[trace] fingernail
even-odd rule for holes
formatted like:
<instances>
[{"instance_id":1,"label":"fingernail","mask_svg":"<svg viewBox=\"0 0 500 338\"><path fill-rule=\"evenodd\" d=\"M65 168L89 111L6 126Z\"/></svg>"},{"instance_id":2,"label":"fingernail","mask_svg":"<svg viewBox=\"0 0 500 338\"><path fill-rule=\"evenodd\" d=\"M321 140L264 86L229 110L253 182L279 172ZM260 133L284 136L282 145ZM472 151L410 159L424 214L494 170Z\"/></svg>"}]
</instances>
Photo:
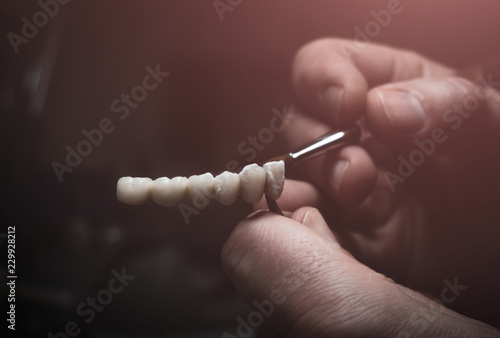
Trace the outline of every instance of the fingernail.
<instances>
[{"instance_id":1,"label":"fingernail","mask_svg":"<svg viewBox=\"0 0 500 338\"><path fill-rule=\"evenodd\" d=\"M348 167L348 162L344 160L338 160L334 166L332 173L332 183L334 191L336 193L337 197L340 193L341 188L345 173Z\"/></svg>"},{"instance_id":2,"label":"fingernail","mask_svg":"<svg viewBox=\"0 0 500 338\"><path fill-rule=\"evenodd\" d=\"M321 221L321 222L325 222L321 214L318 209L314 208L310 208L306 213L304 217L302 222L304 225L311 226Z\"/></svg>"},{"instance_id":3,"label":"fingernail","mask_svg":"<svg viewBox=\"0 0 500 338\"><path fill-rule=\"evenodd\" d=\"M315 231L319 234L337 247L340 247L339 243L337 240L328 228L325 220L317 208L310 208L306 213L303 219L302 223L308 227L312 229L316 229ZM325 229L323 225L326 227Z\"/></svg>"},{"instance_id":4,"label":"fingernail","mask_svg":"<svg viewBox=\"0 0 500 338\"><path fill-rule=\"evenodd\" d=\"M343 102L344 93L344 89L339 87L328 87L324 92L321 99L327 112L333 119L338 126L340 119L340 112Z\"/></svg>"},{"instance_id":5,"label":"fingernail","mask_svg":"<svg viewBox=\"0 0 500 338\"><path fill-rule=\"evenodd\" d=\"M409 92L396 90L387 90L379 92L378 96L385 113L393 128L400 134L409 134L417 132L423 128L425 123L425 111L419 99Z\"/></svg>"},{"instance_id":6,"label":"fingernail","mask_svg":"<svg viewBox=\"0 0 500 338\"><path fill-rule=\"evenodd\" d=\"M266 212L266 210L261 210L263 209L259 210L253 212L246 217L246 219L252 219L257 217L261 214Z\"/></svg>"}]
</instances>

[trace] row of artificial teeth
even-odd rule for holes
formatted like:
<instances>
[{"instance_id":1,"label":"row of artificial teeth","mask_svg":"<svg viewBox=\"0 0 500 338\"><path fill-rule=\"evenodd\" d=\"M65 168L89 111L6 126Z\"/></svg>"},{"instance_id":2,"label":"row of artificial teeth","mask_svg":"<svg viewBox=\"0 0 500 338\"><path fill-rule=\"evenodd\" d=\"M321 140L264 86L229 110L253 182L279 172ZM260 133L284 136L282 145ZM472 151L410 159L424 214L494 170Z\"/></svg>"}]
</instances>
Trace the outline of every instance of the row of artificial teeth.
<instances>
[{"instance_id":1,"label":"row of artificial teeth","mask_svg":"<svg viewBox=\"0 0 500 338\"><path fill-rule=\"evenodd\" d=\"M226 171L215 177L209 173L201 175L194 175L188 178L184 177L175 177L171 179L163 177L153 180L149 178L133 177L121 177L117 184L117 199L126 204L134 205L145 204L152 200L156 203L165 206L176 206L184 202L190 202L195 205L200 203L199 200L208 201L214 198L224 205L232 205L240 196L245 202L253 204L259 202L264 193L274 199L278 199L283 190L285 169L283 161L267 162L262 167L256 164L246 165L239 174Z\"/></svg>"}]
</instances>

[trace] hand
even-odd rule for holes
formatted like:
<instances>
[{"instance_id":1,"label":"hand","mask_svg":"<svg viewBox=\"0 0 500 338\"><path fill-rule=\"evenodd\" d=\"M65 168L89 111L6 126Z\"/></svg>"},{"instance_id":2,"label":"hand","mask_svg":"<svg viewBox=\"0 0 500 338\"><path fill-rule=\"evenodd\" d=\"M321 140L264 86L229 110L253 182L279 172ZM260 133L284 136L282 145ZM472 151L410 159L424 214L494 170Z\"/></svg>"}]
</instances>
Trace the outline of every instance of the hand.
<instances>
[{"instance_id":1,"label":"hand","mask_svg":"<svg viewBox=\"0 0 500 338\"><path fill-rule=\"evenodd\" d=\"M483 325L463 318L448 310L440 311L428 325L417 325L409 319L423 308L432 306L430 301L376 273L380 272L402 284L440 296L445 287L442 280L458 278L462 285L475 285L461 295L466 305L476 300L485 312L475 314L491 321L498 308L499 292L495 291L485 294L476 290L497 290L499 275L493 267L498 256L499 218L495 203L500 181L496 178L500 168L495 130L500 125L500 97L494 90L461 77L452 70L410 52L370 45L357 53L345 53L353 48L351 42L336 40L321 40L308 45L299 52L294 63L292 79L298 102L293 109L298 116L288 132L291 148L298 146L333 128L343 128L360 119L365 135L361 145L348 147L334 155L325 156L303 164L297 176L313 184L288 180L279 205L286 210L296 210L289 219L265 214L241 223L230 237L223 252L223 260L230 276L248 300L262 299L273 289L281 289L290 301L288 306L277 306L275 324L285 333L363 333L356 330L381 328L383 334L401 332L403 326L411 330L448 330L461 324L476 328ZM315 221L304 221L304 205L316 206L324 212L333 233L318 214ZM291 290L279 282L288 275L306 281L303 287ZM497 86L500 79L491 78L489 86ZM448 304L449 297L441 301Z\"/></svg>"},{"instance_id":2,"label":"hand","mask_svg":"<svg viewBox=\"0 0 500 338\"><path fill-rule=\"evenodd\" d=\"M268 324L285 336L290 337L385 336L392 337L426 336L430 337L441 336L458 337L467 334L474 336L492 336L499 333L487 325L462 316L436 303L420 294L395 283L391 280L355 260L348 252L342 249L317 209L304 206L285 218L267 211L259 211L239 224L226 243L222 252L223 266L236 287L248 303L256 308L238 329L238 335L248 337L249 330L260 327L259 318L268 317Z\"/></svg>"}]
</instances>

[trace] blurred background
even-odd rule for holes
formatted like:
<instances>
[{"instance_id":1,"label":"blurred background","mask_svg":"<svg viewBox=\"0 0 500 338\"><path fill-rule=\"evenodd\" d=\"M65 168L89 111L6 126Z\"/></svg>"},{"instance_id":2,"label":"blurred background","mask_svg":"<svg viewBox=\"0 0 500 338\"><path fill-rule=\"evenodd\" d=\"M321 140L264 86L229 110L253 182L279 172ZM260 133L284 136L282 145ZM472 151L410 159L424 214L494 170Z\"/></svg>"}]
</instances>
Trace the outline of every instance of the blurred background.
<instances>
[{"instance_id":1,"label":"blurred background","mask_svg":"<svg viewBox=\"0 0 500 338\"><path fill-rule=\"evenodd\" d=\"M250 310L240 299L220 267L220 249L236 223L250 212L252 207L241 202L226 208L214 202L186 218L179 209L151 205L132 207L117 203L115 193L116 180L122 176L187 176L206 172L219 173L230 163L247 164L250 156L240 145L268 125L277 111L293 101L289 83L291 61L297 49L311 40L329 36L351 39L373 19L369 11L387 9L388 0L354 1L243 0L237 7L226 2L169 0L127 1L70 1L51 7L53 16L35 15L43 9L37 1L1 0L0 5L0 129L2 169L1 197L2 235L9 226L16 226L17 326L25 338L64 331L67 321L76 321L83 337L221 337L224 332L235 333L238 315L247 316ZM402 11L371 41L413 50L455 68L462 68L499 55L500 3L495 0L401 1ZM136 277L88 323L76 311L78 305L107 287L114 269L119 272L125 267L127 273ZM110 119L114 127L71 172L63 173L61 183L53 169L54 161L66 166L67 146L73 149L86 137L82 132L98 128L103 119ZM142 83L148 67L158 67L169 75L125 116L112 110L111 104ZM278 132L270 143L256 150L255 162L282 152L285 148ZM29 38L13 38L23 36L24 16L30 22L39 20L36 34ZM1 275L6 276L6 239L4 234L2 240ZM216 11L213 3L225 4L232 10ZM8 290L2 281L2 303Z\"/></svg>"}]
</instances>

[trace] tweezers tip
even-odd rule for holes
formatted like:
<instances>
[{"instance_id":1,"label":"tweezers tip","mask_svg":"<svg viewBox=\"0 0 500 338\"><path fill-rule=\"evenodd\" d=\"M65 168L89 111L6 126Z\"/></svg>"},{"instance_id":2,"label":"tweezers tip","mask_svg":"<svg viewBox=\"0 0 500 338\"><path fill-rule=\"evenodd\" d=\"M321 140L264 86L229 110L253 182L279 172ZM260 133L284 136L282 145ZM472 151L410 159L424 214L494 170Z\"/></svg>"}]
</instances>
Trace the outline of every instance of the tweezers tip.
<instances>
[{"instance_id":1,"label":"tweezers tip","mask_svg":"<svg viewBox=\"0 0 500 338\"><path fill-rule=\"evenodd\" d=\"M265 194L266 202L268 204L269 210L279 215L284 216L276 201L268 196L269 195Z\"/></svg>"}]
</instances>

